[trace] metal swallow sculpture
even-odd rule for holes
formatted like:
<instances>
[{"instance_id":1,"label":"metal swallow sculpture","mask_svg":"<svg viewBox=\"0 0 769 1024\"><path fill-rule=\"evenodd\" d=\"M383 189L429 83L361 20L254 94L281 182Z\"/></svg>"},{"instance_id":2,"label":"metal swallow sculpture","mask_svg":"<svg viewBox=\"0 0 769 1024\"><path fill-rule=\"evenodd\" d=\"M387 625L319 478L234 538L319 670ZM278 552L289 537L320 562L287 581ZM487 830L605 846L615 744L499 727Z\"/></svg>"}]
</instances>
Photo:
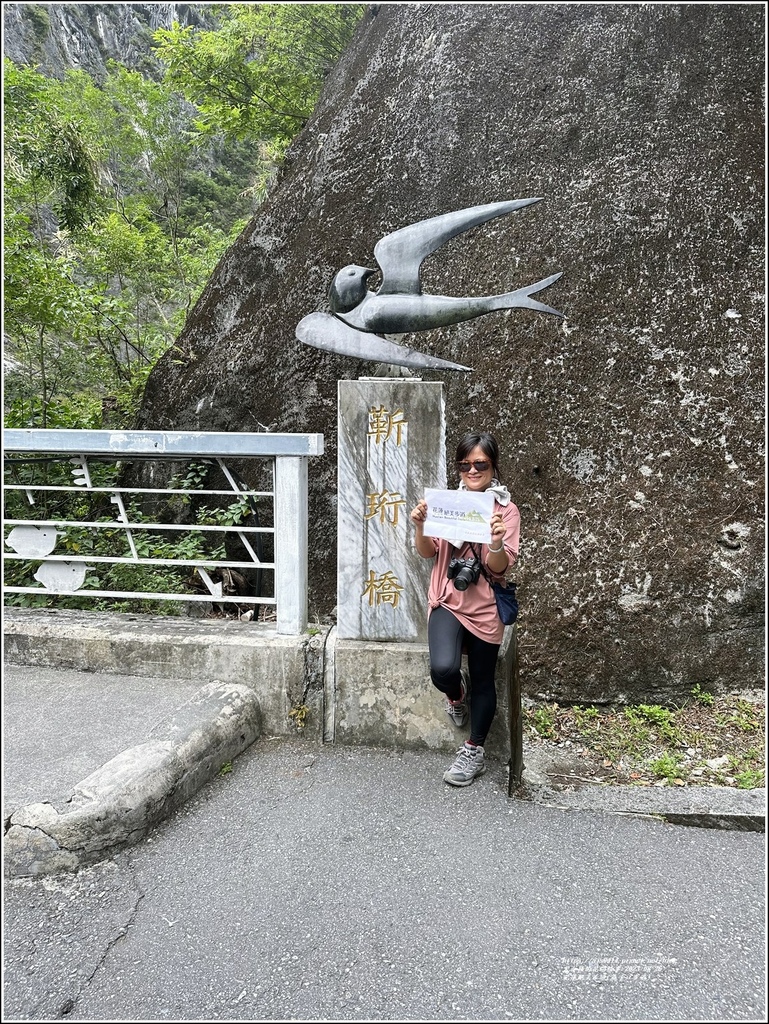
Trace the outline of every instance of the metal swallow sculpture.
<instances>
[{"instance_id":1,"label":"metal swallow sculpture","mask_svg":"<svg viewBox=\"0 0 769 1024\"><path fill-rule=\"evenodd\" d=\"M336 274L328 294L333 315L316 312L304 317L296 327L296 336L302 343L337 354L420 369L446 369L467 371L471 368L409 349L377 333L398 335L443 327L473 319L495 310L523 307L564 317L563 313L530 297L562 277L560 272L529 286L505 293L488 296L461 297L426 294L421 290L420 267L424 259L452 237L492 219L539 202L539 197L475 206L418 222L388 234L375 245L374 254L383 276L378 291L369 291L366 282L378 270L357 265L346 266Z\"/></svg>"}]
</instances>

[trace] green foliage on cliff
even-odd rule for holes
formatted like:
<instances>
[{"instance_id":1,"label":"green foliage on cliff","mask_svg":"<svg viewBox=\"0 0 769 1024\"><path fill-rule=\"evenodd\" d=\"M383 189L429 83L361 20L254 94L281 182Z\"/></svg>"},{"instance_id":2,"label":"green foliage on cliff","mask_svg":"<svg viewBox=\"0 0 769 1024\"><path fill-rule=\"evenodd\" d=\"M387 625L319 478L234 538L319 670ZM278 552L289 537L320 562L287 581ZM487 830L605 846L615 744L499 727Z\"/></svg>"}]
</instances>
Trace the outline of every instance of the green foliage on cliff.
<instances>
[{"instance_id":1,"label":"green foliage on cliff","mask_svg":"<svg viewBox=\"0 0 769 1024\"><path fill-rule=\"evenodd\" d=\"M10 368L5 380L6 424L16 426L97 426L101 398L109 395L123 425L128 422L151 366L177 335L188 311L225 248L245 222L250 206L239 196L244 178L220 181L203 202L197 202L205 152L192 144L189 107L169 88L117 67L101 89L83 72L69 71L61 82L7 61L4 68L5 150L4 159L5 327ZM231 144L224 153L245 176L243 148Z\"/></svg>"},{"instance_id":2,"label":"green foliage on cliff","mask_svg":"<svg viewBox=\"0 0 769 1024\"><path fill-rule=\"evenodd\" d=\"M240 139L270 140L274 145L285 146L310 116L324 79L343 52L364 10L364 4L258 4L227 4L217 31L202 31L178 26L157 32L158 54L167 67L166 81L185 95L198 109L194 127L203 134L219 134Z\"/></svg>"},{"instance_id":3,"label":"green foliage on cliff","mask_svg":"<svg viewBox=\"0 0 769 1024\"><path fill-rule=\"evenodd\" d=\"M80 228L92 212L97 192L96 168L73 113L65 110L56 102L49 81L31 69L17 69L10 61L6 61L4 73L5 164L4 168L5 186L14 188L17 194L28 207L35 207L42 198L48 201L62 226L71 229Z\"/></svg>"},{"instance_id":4,"label":"green foliage on cliff","mask_svg":"<svg viewBox=\"0 0 769 1024\"><path fill-rule=\"evenodd\" d=\"M178 27L156 33L157 51L167 70L161 83L114 63L100 85L84 72L69 70L61 80L47 78L31 68L4 61L4 201L6 374L5 379L5 421L8 426L62 427L129 426L147 377L157 358L173 344L213 268L269 188L288 142L311 114L325 75L337 60L362 13L363 4L213 4L220 23L216 31ZM102 423L102 399L110 405L112 422Z\"/></svg>"}]
</instances>

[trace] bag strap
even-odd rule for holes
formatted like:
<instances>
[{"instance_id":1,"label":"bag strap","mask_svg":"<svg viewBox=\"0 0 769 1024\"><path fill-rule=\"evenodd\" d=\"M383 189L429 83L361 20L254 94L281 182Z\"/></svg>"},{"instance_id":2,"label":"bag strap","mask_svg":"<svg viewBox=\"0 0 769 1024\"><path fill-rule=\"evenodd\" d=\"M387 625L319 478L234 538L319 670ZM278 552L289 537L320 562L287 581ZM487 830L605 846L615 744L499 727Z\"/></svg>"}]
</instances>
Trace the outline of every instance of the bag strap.
<instances>
[{"instance_id":1,"label":"bag strap","mask_svg":"<svg viewBox=\"0 0 769 1024\"><path fill-rule=\"evenodd\" d=\"M506 588L515 586L514 581L509 581L506 576L505 579L504 584L495 581L490 578L483 564L480 554L476 549L473 543L469 542L472 551L479 564L481 572L492 589L496 586L503 586Z\"/></svg>"},{"instance_id":2,"label":"bag strap","mask_svg":"<svg viewBox=\"0 0 769 1024\"><path fill-rule=\"evenodd\" d=\"M474 544L470 543L471 549L480 566L480 571L492 589L493 589L495 581L492 580L484 567L482 559Z\"/></svg>"}]
</instances>

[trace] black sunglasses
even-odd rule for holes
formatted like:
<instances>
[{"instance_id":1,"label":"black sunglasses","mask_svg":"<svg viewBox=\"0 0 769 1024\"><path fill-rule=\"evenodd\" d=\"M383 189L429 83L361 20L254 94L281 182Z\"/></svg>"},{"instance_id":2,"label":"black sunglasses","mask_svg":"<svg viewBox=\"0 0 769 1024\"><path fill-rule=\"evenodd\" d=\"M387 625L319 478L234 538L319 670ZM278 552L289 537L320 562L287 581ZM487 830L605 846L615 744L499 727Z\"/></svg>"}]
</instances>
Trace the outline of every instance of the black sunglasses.
<instances>
[{"instance_id":1,"label":"black sunglasses","mask_svg":"<svg viewBox=\"0 0 769 1024\"><path fill-rule=\"evenodd\" d=\"M483 460L476 460L472 463L467 461L457 463L457 467L460 473L468 473L473 466L478 472L486 472L490 467L490 462Z\"/></svg>"}]
</instances>

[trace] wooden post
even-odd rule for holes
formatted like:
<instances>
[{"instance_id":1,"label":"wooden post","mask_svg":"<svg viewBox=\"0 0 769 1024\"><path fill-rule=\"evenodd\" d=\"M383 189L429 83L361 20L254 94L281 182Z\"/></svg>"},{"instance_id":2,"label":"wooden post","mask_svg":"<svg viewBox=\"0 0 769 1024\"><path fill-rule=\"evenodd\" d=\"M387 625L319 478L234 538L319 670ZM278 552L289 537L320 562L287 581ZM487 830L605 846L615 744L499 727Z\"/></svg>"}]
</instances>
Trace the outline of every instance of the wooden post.
<instances>
[{"instance_id":1,"label":"wooden post","mask_svg":"<svg viewBox=\"0 0 769 1024\"><path fill-rule=\"evenodd\" d=\"M510 654L510 665L508 671L508 703L510 750L508 797L513 796L515 790L521 783L523 767L522 713L517 638L517 624L511 625Z\"/></svg>"}]
</instances>

